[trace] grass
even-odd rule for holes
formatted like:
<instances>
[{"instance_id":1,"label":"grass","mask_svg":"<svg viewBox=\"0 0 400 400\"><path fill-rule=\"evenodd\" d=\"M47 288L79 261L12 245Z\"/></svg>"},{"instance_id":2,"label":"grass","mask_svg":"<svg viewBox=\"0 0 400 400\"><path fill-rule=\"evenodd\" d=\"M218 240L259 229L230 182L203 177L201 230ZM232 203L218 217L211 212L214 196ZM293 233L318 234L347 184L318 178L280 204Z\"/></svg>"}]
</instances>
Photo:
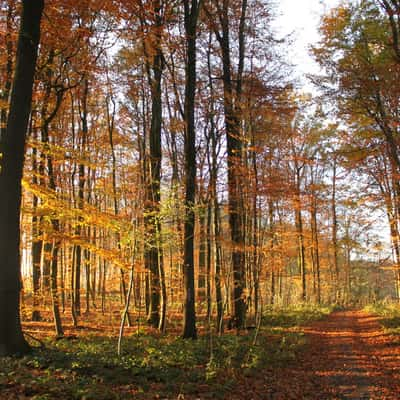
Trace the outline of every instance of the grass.
<instances>
[{"instance_id":1,"label":"grass","mask_svg":"<svg viewBox=\"0 0 400 400\"><path fill-rule=\"evenodd\" d=\"M313 320L322 318L329 313L328 309L302 306L283 310L269 310L265 313L262 326L255 344L253 333L237 335L229 332L220 337L203 335L197 340L184 340L174 336L167 335L159 337L145 333L124 338L123 355L119 358L116 353L116 338L97 335L80 334L79 338L56 340L49 338L45 339L45 348L35 350L30 354L21 358L0 358L0 399L27 398L38 400L61 399L89 399L110 400L116 399L183 398L197 398L201 392L201 398L219 399L236 387L239 377L251 376L265 368L278 367L296 359L296 354L306 342L304 335L300 330L287 329L306 324Z\"/></svg>"},{"instance_id":2,"label":"grass","mask_svg":"<svg viewBox=\"0 0 400 400\"><path fill-rule=\"evenodd\" d=\"M320 307L310 304L302 304L280 309L278 308L270 308L263 314L263 325L267 326L288 328L292 327L305 325L313 321L322 319L332 312L332 307L328 306L324 307Z\"/></svg>"},{"instance_id":3,"label":"grass","mask_svg":"<svg viewBox=\"0 0 400 400\"><path fill-rule=\"evenodd\" d=\"M382 326L386 332L395 335L400 335L400 304L394 303L374 303L376 304L368 305L365 309L366 311L374 314L380 317L379 321Z\"/></svg>"}]
</instances>

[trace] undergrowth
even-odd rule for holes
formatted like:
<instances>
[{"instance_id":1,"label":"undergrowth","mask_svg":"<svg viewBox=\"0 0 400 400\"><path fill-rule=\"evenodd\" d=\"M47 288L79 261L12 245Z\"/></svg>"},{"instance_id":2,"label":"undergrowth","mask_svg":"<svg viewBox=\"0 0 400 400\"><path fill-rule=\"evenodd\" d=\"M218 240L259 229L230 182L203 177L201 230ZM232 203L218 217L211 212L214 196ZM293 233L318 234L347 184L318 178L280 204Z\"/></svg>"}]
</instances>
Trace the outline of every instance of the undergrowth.
<instances>
[{"instance_id":1,"label":"undergrowth","mask_svg":"<svg viewBox=\"0 0 400 400\"><path fill-rule=\"evenodd\" d=\"M122 399L177 398L180 394L182 398L222 398L236 386L238 376L249 376L264 368L277 367L295 359L296 354L305 342L304 334L299 330L287 330L293 327L302 325L325 316L330 310L306 306L281 310L269 310L265 313L262 325L255 341L255 332L238 335L229 332L220 337L205 335L196 340L185 340L169 335L158 337L148 334L136 335L124 338L123 353L119 358L116 353L116 338L82 335L77 338L57 340L46 338L44 349L37 349L23 358L0 358L0 399L27 398L37 400L60 399L92 399L105 400Z\"/></svg>"},{"instance_id":2,"label":"undergrowth","mask_svg":"<svg viewBox=\"0 0 400 400\"><path fill-rule=\"evenodd\" d=\"M321 307L311 304L301 304L288 307L289 308L278 308L270 307L264 312L263 319L263 326L282 327L286 328L305 325L313 321L322 319L331 313L334 307L330 306L321 306Z\"/></svg>"},{"instance_id":3,"label":"undergrowth","mask_svg":"<svg viewBox=\"0 0 400 400\"><path fill-rule=\"evenodd\" d=\"M380 323L387 333L398 335L400 335L400 304L394 303L375 303L365 307L366 311L374 314L380 317L379 323Z\"/></svg>"}]
</instances>

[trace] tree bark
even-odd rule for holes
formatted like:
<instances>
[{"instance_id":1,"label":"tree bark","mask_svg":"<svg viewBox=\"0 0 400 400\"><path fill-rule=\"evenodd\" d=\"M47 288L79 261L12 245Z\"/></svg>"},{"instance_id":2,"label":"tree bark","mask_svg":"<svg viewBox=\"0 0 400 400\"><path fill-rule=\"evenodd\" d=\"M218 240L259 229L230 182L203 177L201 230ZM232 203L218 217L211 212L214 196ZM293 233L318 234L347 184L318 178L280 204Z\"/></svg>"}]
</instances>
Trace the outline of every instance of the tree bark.
<instances>
[{"instance_id":1,"label":"tree bark","mask_svg":"<svg viewBox=\"0 0 400 400\"><path fill-rule=\"evenodd\" d=\"M210 123L210 143L211 147L210 154L211 160L209 161L210 165L209 200L209 218L211 218L211 212L213 217L211 224L213 224L213 231L215 250L214 260L215 268L214 280L215 288L216 305L217 311L216 326L218 333L222 333L224 328L223 323L223 302L221 284L221 274L222 252L220 241L221 232L220 225L220 214L217 190L218 164L217 143L218 145L217 130L215 120L215 106L214 101L215 95L212 77L211 60L211 51L212 37L210 33L209 40L209 49L207 53L207 61L210 96L209 123ZM207 314L211 313L211 282L207 287L208 307ZM210 235L208 235L208 242L210 248ZM209 248L209 253L211 253Z\"/></svg>"},{"instance_id":2,"label":"tree bark","mask_svg":"<svg viewBox=\"0 0 400 400\"><path fill-rule=\"evenodd\" d=\"M332 237L333 251L334 275L335 273L334 292L335 290L334 297L336 302L340 301L339 278L339 273L338 250L338 241L337 236L338 226L336 206L336 194L337 172L337 161L335 156L333 161L332 194L331 200L332 220Z\"/></svg>"},{"instance_id":3,"label":"tree bark","mask_svg":"<svg viewBox=\"0 0 400 400\"><path fill-rule=\"evenodd\" d=\"M243 294L246 286L245 275L245 267L244 244L245 239L243 221L243 204L241 192L242 180L241 170L242 166L242 141L240 135L240 105L242 89L242 79L244 64L244 52L245 48L244 35L247 1L243 0L241 5L238 36L239 42L238 66L235 89L232 77L231 47L230 47L229 0L215 1L215 6L217 10L220 27L214 26L214 31L220 46L223 70L222 76L224 89L224 106L226 137L227 145L229 222L231 234L232 252L233 292L232 291L234 325L239 329L244 327L246 311L246 303ZM207 14L214 25L214 18L206 8Z\"/></svg>"},{"instance_id":4,"label":"tree bark","mask_svg":"<svg viewBox=\"0 0 400 400\"><path fill-rule=\"evenodd\" d=\"M307 296L307 283L306 276L305 253L303 223L301 202L300 171L300 167L296 166L296 179L295 186L296 184L295 193L295 221L297 234L298 246L298 253L297 262L301 277L301 300L306 302Z\"/></svg>"},{"instance_id":5,"label":"tree bark","mask_svg":"<svg viewBox=\"0 0 400 400\"><path fill-rule=\"evenodd\" d=\"M5 134L7 123L7 119L8 109L6 105L8 102L12 84L13 62L14 55L13 52L12 29L12 23L13 15L15 11L15 0L13 0L8 2L7 14L6 19L6 31L5 35L6 47L6 63L5 80L1 89L0 102L0 140Z\"/></svg>"},{"instance_id":6,"label":"tree bark","mask_svg":"<svg viewBox=\"0 0 400 400\"><path fill-rule=\"evenodd\" d=\"M114 140L114 129L115 107L115 103L110 93L106 99L107 124L108 130L109 142L111 151L112 161L112 183L113 195L114 215L117 216L119 215L119 208L117 188L117 163L115 151ZM120 279L121 289L123 300L124 305L126 305L127 297L127 290L125 278L125 272L123 268L120 268ZM121 248L120 237L120 233L118 231L115 236L117 244L119 251ZM131 313L127 312L126 319L128 326L132 326L130 314ZM110 107L109 100L112 104L112 110L108 107Z\"/></svg>"},{"instance_id":7,"label":"tree bark","mask_svg":"<svg viewBox=\"0 0 400 400\"><path fill-rule=\"evenodd\" d=\"M148 79L151 90L151 119L149 145L150 154L148 166L150 170L147 175L149 180L146 184L145 223L146 227L145 229L148 234L148 239L145 243L145 252L144 256L146 269L150 274L150 287L148 323L155 328L163 328L166 322L160 318L165 318L165 312L161 312L161 304L166 306L166 299L161 296L166 293L166 289L161 287L166 285L161 279L164 274L163 257L161 245L161 225L159 216L161 197L161 174L162 152L161 142L162 124L162 94L161 85L164 62L161 45L162 37L161 37L163 21L162 14L162 5L160 0L154 0L151 2L152 8L152 26L149 28L154 30L153 40L149 46L153 47L149 49L144 36L143 44L146 60L146 67ZM142 20L142 25L146 22Z\"/></svg>"},{"instance_id":8,"label":"tree bark","mask_svg":"<svg viewBox=\"0 0 400 400\"><path fill-rule=\"evenodd\" d=\"M196 137L195 126L195 102L196 80L196 41L197 23L199 12L201 5L201 0L184 0L184 20L187 50L186 57L185 90L184 118L185 122L185 211L184 234L184 262L183 266L184 284L184 313L183 338L197 339L195 304L194 265L194 246L195 216L194 207L195 203L196 181L196 158L195 141Z\"/></svg>"},{"instance_id":9,"label":"tree bark","mask_svg":"<svg viewBox=\"0 0 400 400\"><path fill-rule=\"evenodd\" d=\"M317 202L316 193L313 191L311 198L311 208L310 212L311 222L312 256L314 272L314 290L316 295L316 299L319 305L321 302L321 292L320 265L319 242L318 224L317 217Z\"/></svg>"},{"instance_id":10,"label":"tree bark","mask_svg":"<svg viewBox=\"0 0 400 400\"><path fill-rule=\"evenodd\" d=\"M33 303L31 321L40 321L41 317L39 309L40 281L41 277L41 268L42 246L42 240L39 238L42 234L40 225L41 218L36 215L39 202L39 197L33 194L32 203L33 212L32 221L32 245L31 249L32 265L32 275L33 297ZM32 183L36 186L38 183L38 161L37 163L38 152L36 146L32 150ZM33 138L37 140L36 134Z\"/></svg>"},{"instance_id":11,"label":"tree bark","mask_svg":"<svg viewBox=\"0 0 400 400\"><path fill-rule=\"evenodd\" d=\"M40 37L40 23L44 5L44 0L23 0L22 15L17 50L17 59L6 131L1 138L0 149L2 155L0 177L0 321L0 356L27 352L30 348L23 335L20 320L20 292L21 288L20 273L20 218L21 196L21 182L23 170L25 141L31 107L33 83Z\"/></svg>"}]
</instances>

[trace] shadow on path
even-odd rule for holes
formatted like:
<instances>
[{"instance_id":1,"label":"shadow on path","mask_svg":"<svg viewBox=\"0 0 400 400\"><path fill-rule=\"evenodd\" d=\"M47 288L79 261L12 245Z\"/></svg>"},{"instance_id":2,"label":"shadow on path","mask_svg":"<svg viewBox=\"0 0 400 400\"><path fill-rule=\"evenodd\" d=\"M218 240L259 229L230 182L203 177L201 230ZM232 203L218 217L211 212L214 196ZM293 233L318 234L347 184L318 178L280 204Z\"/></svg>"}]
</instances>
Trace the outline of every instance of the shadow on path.
<instances>
[{"instance_id":1,"label":"shadow on path","mask_svg":"<svg viewBox=\"0 0 400 400\"><path fill-rule=\"evenodd\" d=\"M400 400L400 346L393 342L393 338L384 334L378 322L378 318L369 315L361 311L342 311L333 313L326 319L304 329L310 343L294 363L280 370L272 369L262 378L264 391L253 391L250 387L248 399L285 400L296 400L305 399L313 400L354 399L365 400L371 399L382 400Z\"/></svg>"}]
</instances>

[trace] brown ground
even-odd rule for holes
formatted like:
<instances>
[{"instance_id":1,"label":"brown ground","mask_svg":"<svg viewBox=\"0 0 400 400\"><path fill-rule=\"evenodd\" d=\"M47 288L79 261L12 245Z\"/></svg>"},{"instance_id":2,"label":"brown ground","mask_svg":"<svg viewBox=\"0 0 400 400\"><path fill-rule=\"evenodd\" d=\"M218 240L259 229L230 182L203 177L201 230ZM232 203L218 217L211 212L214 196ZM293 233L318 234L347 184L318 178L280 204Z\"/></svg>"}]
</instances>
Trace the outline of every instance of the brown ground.
<instances>
[{"instance_id":1,"label":"brown ground","mask_svg":"<svg viewBox=\"0 0 400 400\"><path fill-rule=\"evenodd\" d=\"M281 370L271 369L255 380L243 382L243 391L239 394L232 396L232 399L298 400L303 399L315 400L350 399L375 399L400 400L400 340L385 334L380 327L377 318L360 311L342 311L331 314L327 319L320 321L305 329L309 342L304 352L299 355L296 361Z\"/></svg>"}]
</instances>

